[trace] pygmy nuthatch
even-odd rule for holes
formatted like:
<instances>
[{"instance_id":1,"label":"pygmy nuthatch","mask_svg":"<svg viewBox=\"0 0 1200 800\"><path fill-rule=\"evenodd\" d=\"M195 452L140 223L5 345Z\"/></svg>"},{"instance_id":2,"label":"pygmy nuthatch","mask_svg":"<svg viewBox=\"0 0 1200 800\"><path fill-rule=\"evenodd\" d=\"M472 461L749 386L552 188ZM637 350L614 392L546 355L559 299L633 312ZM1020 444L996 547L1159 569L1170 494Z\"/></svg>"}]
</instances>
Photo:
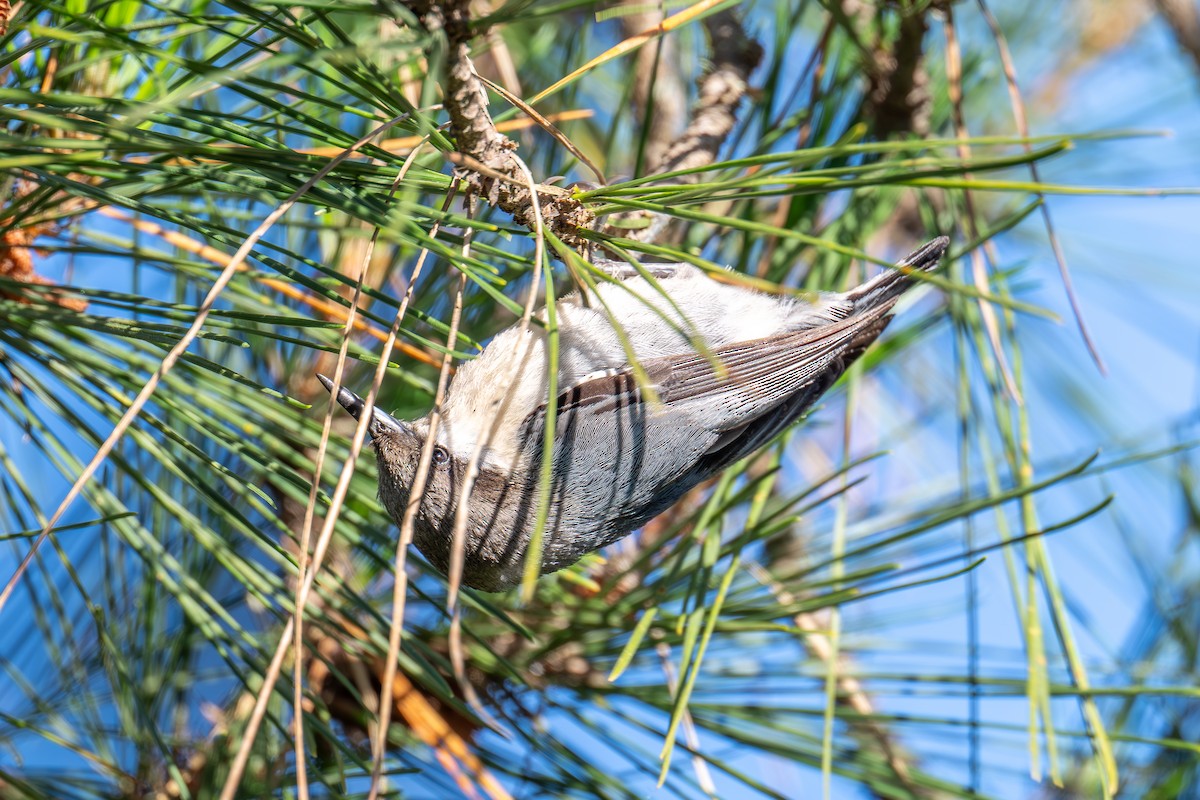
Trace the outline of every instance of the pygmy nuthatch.
<instances>
[{"instance_id":1,"label":"pygmy nuthatch","mask_svg":"<svg viewBox=\"0 0 1200 800\"><path fill-rule=\"evenodd\" d=\"M438 569L448 569L457 504L468 463L479 448L477 477L468 497L463 582L478 589L499 592L520 582L543 488L551 494L539 561L543 574L563 569L588 553L615 542L672 505L691 488L764 445L803 415L885 329L896 301L911 284L910 272L933 270L949 242L939 236L869 282L844 293L822 293L806 299L765 294L731 282L717 281L688 264L647 264L653 282L624 262L602 262L597 265L619 281L565 296L557 302L558 356L552 459L548 486L539 485L548 401L548 331L540 325L515 326L496 335L479 356L461 366L446 395L414 532L415 545ZM399 525L412 491L420 454L430 431L430 417L407 423L375 408L369 428L377 455L381 500ZM365 404L349 390L339 390L338 402L357 419Z\"/></svg>"}]
</instances>

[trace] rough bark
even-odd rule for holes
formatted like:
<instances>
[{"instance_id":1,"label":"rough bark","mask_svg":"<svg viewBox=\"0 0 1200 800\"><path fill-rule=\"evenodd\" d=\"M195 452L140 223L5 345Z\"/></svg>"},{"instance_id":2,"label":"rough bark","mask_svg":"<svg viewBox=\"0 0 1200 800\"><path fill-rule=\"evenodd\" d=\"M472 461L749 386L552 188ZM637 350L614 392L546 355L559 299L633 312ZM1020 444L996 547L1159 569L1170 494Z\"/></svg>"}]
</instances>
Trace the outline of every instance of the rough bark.
<instances>
[{"instance_id":1,"label":"rough bark","mask_svg":"<svg viewBox=\"0 0 1200 800\"><path fill-rule=\"evenodd\" d=\"M486 89L476 73L470 55L471 29L468 3L460 0L438 4L420 0L409 5L429 33L444 33L448 45L443 78L444 105L450 118L450 128L459 151L487 169L458 168L457 175L473 187L477 196L510 214L516 222L531 229L536 227L534 206L535 198L515 150L517 143L498 131L489 113ZM584 251L588 243L580 237L579 230L592 228L594 213L564 190L536 183L536 200L547 229L570 246Z\"/></svg>"}]
</instances>

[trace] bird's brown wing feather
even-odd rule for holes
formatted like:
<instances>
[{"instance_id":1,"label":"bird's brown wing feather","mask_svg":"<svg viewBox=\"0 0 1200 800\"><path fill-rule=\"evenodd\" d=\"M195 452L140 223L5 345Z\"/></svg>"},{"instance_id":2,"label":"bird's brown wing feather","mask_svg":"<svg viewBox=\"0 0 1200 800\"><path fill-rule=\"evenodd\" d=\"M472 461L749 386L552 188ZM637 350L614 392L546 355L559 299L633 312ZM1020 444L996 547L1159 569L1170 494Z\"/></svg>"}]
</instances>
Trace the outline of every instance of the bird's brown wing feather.
<instances>
[{"instance_id":1,"label":"bird's brown wing feather","mask_svg":"<svg viewBox=\"0 0 1200 800\"><path fill-rule=\"evenodd\" d=\"M695 411L714 416L715 430L724 432L740 427L783 405L790 422L805 411L879 335L889 322L892 307L911 282L911 273L933 270L950 242L947 237L937 237L904 258L894 270L889 270L845 295L852 312L846 317L825 324L717 348L714 355L722 369L715 368L713 360L694 352L647 360L640 365L649 385L662 403L677 408L692 406ZM600 414L641 402L644 394L631 367L581 382L557 396L558 413L581 412ZM544 406L534 411L530 418L545 414Z\"/></svg>"},{"instance_id":2,"label":"bird's brown wing feather","mask_svg":"<svg viewBox=\"0 0 1200 800\"><path fill-rule=\"evenodd\" d=\"M731 432L786 404L790 421L807 409L877 337L890 319L884 306L830 324L716 348L713 361L695 352L646 360L640 364L650 386L663 405L695 414L714 432ZM645 395L631 367L621 371L588 379L559 394L557 413L606 414L620 407L643 403ZM797 403L799 393L807 401ZM544 414L544 407L534 414Z\"/></svg>"}]
</instances>

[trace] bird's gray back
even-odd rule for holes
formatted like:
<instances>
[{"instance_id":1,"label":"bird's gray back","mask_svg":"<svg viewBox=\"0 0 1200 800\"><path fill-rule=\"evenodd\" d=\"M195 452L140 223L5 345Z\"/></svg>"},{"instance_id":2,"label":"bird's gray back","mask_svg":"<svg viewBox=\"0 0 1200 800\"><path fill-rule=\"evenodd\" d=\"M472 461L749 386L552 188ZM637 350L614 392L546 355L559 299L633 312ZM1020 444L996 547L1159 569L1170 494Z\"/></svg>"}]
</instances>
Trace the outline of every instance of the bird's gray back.
<instances>
[{"instance_id":1,"label":"bird's gray back","mask_svg":"<svg viewBox=\"0 0 1200 800\"><path fill-rule=\"evenodd\" d=\"M550 507L542 570L546 571L573 563L589 551L611 544L671 506L698 481L685 479L721 435L684 415L641 403L631 403L607 413L588 413L588 409L569 409L556 420ZM529 426L526 441L531 467L531 497L540 494L536 481L541 471L545 417L539 417Z\"/></svg>"}]
</instances>

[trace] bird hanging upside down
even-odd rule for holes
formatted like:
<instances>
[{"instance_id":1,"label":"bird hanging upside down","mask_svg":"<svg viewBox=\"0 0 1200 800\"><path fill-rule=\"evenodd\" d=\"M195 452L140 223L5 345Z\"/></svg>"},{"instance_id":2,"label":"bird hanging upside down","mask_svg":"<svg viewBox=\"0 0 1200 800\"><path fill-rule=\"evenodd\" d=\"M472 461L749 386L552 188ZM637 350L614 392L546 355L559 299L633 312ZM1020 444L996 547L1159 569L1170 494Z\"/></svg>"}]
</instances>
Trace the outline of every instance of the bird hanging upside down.
<instances>
[{"instance_id":1,"label":"bird hanging upside down","mask_svg":"<svg viewBox=\"0 0 1200 800\"><path fill-rule=\"evenodd\" d=\"M886 328L896 301L913 284L910 273L935 269L949 242L945 236L923 245L888 271L845 293L820 293L811 300L776 296L715 280L688 263L646 265L658 288L627 263L605 262L599 266L619 281L562 297L555 306L559 341L549 508L540 557L541 574L562 570L588 553L615 542L671 506L688 490L762 447L804 414ZM543 443L548 407L548 348L545 328L515 326L496 335L479 356L461 366L447 392L414 532L415 545L439 570L448 570L456 511L468 463L479 448L479 472L470 494L465 534L464 584L487 591L504 591L520 582L539 507ZM375 408L369 428L377 455L381 499L397 525L404 516L431 418L404 423ZM357 420L365 405L360 398L343 387L336 400ZM333 382L318 376L331 392Z\"/></svg>"}]
</instances>

